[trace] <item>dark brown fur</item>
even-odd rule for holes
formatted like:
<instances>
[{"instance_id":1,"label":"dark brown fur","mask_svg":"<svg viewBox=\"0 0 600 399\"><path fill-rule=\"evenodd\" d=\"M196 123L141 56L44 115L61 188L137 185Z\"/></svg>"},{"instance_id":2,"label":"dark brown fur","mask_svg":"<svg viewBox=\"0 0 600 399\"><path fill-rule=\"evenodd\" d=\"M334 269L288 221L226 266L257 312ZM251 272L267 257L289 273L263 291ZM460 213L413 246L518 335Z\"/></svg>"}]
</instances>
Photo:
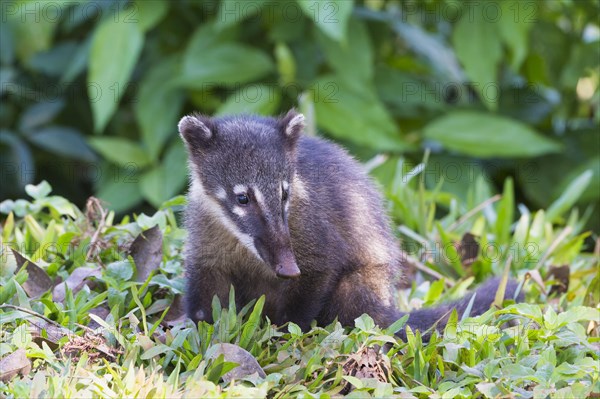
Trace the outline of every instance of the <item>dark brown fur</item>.
<instances>
[{"instance_id":1,"label":"dark brown fur","mask_svg":"<svg viewBox=\"0 0 600 399\"><path fill-rule=\"evenodd\" d=\"M180 131L187 145L190 158L192 188L186 213L186 226L189 232L185 262L187 282L186 306L189 316L194 320L212 321L211 303L216 294L223 303L227 302L230 285L235 286L236 300L240 306L262 295L266 296L264 312L276 325L291 321L307 330L314 319L320 325L330 324L336 317L343 325L353 325L356 318L367 312L380 326L388 326L403 315L395 306L395 285L401 276L402 253L392 232L379 192L360 164L334 143L293 132L290 136L284 133L287 125L296 114L292 112L282 119L246 116L210 119L198 116L196 120L181 120ZM247 207L248 216L238 217L231 210L236 199L231 190L238 183L260 188L268 211ZM470 300L469 296L459 302L438 308L420 310L410 314L408 325L424 331L455 307L461 314ZM275 274L273 260L290 245L301 275L295 279L281 279ZM497 281L493 280L478 292L471 314L479 314L488 309L494 298ZM282 180L288 180L291 187L288 212L282 212L279 186ZM254 255L225 224L229 221L255 246L263 259ZM511 282L507 290L507 297L514 294L515 285Z\"/></svg>"}]
</instances>

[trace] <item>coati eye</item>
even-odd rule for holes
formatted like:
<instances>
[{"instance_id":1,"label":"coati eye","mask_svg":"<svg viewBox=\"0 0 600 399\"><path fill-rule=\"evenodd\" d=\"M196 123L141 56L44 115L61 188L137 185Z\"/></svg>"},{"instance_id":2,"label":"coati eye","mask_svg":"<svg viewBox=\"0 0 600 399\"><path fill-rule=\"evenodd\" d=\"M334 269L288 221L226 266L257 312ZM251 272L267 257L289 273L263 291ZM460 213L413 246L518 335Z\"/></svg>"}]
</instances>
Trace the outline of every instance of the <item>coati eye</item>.
<instances>
[{"instance_id":1,"label":"coati eye","mask_svg":"<svg viewBox=\"0 0 600 399\"><path fill-rule=\"evenodd\" d=\"M238 194L236 197L238 203L242 205L247 205L249 202L249 197L245 194Z\"/></svg>"}]
</instances>

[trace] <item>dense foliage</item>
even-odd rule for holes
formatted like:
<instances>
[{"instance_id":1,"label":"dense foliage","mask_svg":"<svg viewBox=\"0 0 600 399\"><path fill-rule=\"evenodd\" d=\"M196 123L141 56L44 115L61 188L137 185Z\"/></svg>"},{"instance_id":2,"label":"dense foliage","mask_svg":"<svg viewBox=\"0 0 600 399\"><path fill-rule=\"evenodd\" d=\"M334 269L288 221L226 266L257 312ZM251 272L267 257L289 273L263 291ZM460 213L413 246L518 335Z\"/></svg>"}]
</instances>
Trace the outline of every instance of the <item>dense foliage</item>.
<instances>
[{"instance_id":1,"label":"dense foliage","mask_svg":"<svg viewBox=\"0 0 600 399\"><path fill-rule=\"evenodd\" d=\"M3 209L9 211L1 231L0 322L0 394L9 398L46 396L51 397L287 397L326 398L345 393L357 397L401 397L405 398L446 397L583 397L600 394L599 339L600 327L598 262L600 242L595 253L581 252L586 234L577 212L568 209L576 200L573 186L545 211L522 214L514 226L512 181L507 181L501 199L496 195L464 213L462 202L440 220L434 220L438 193L425 190L422 169L396 178L397 184L391 193L393 212L413 216L414 227L400 226L406 238L408 274L413 283L399 292L398 306L405 310L462 297L474 281L495 273L518 277L526 296L526 303L504 302L505 307L491 310L479 317L458 319L454 312L443 334L434 333L429 342L422 342L422 332L409 332L406 343L393 336L404 324L405 318L382 331L366 314L356 320L354 329L344 329L337 323L303 333L294 323L274 327L261 314L264 298L239 310L213 301L214 324L202 322L196 327L181 317L179 303L183 287L181 249L186 234L178 225L176 215L185 201L180 196L169 201L151 216L141 214L119 220L92 197L83 212L62 197L52 195L48 183L26 187L30 199L4 202ZM241 357L230 358L219 354L228 348ZM550 222L561 215L568 221L565 225ZM245 372L230 376L241 363ZM430 283L422 277L435 276L441 279ZM477 198L477 189L472 189L468 196ZM422 252L416 253L414 243L419 243Z\"/></svg>"},{"instance_id":2,"label":"dense foliage","mask_svg":"<svg viewBox=\"0 0 600 399\"><path fill-rule=\"evenodd\" d=\"M0 397L331 397L346 394L356 397L600 397L600 246L597 215L590 205L600 199L599 71L600 55L599 3L595 1L394 1L376 0L78 1L5 1L0 4L0 227ZM496 301L494 308L478 318L453 314L447 328L423 343L422 332L408 332L406 343L393 336L406 322L404 318L382 330L365 314L344 330L338 323L304 332L292 323L276 327L262 316L263 298L241 309L213 301L214 323L195 326L181 315L182 249L186 236L179 219L186 177L185 153L176 128L178 117L193 110L216 115L244 112L273 115L296 106L308 117L307 134L323 134L347 146L380 182L406 255L406 285L398 291L397 306L405 311L455 299L494 274L518 279L526 302Z\"/></svg>"},{"instance_id":3,"label":"dense foliage","mask_svg":"<svg viewBox=\"0 0 600 399\"><path fill-rule=\"evenodd\" d=\"M584 203L598 201L600 190L598 86L600 54L598 20L599 6L597 1L491 1L461 2L446 0L415 2L374 0L288 1L103 1L92 2L63 1L43 2L11 1L3 3L0 50L0 142L2 154L1 198L22 196L25 184L44 179L53 182L56 191L81 205L92 191L118 211L155 207L184 189L186 170L183 150L175 129L179 116L194 109L211 114L243 112L274 114L296 105L311 118L310 132L318 130L342 142L363 160L385 151L389 156L383 169L395 169L400 153L412 166L419 161L424 148L431 149L427 187L434 187L443 179L441 190L462 199L476 176L482 176L487 190L497 191L508 174L515 177L517 198L533 209L550 204L577 175L590 168L592 182L580 200ZM390 173L375 174L388 186Z\"/></svg>"}]
</instances>

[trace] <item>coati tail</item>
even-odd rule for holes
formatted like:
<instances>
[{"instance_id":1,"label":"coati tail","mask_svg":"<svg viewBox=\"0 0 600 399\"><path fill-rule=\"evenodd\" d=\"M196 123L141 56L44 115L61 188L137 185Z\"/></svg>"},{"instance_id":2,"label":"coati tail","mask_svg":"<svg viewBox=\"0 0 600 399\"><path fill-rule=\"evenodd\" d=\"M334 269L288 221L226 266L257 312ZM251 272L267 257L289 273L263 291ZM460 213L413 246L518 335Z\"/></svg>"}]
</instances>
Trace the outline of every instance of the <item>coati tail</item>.
<instances>
[{"instance_id":1,"label":"coati tail","mask_svg":"<svg viewBox=\"0 0 600 399\"><path fill-rule=\"evenodd\" d=\"M456 309L460 319L467 309L473 296L476 295L469 313L470 316L476 316L485 313L493 304L501 279L497 277L487 281L476 290L457 301L431 308L424 308L408 313L409 316L407 324L413 330L420 330L423 335L424 340L428 340L430 332L425 333L433 327L439 331L444 330L453 309ZM508 280L505 292L504 299L514 299L517 301L523 301L523 295L520 291L516 299L515 294L518 287L518 282L514 280ZM405 341L406 333L404 329L396 334ZM399 317L403 316L407 313L401 313Z\"/></svg>"}]
</instances>

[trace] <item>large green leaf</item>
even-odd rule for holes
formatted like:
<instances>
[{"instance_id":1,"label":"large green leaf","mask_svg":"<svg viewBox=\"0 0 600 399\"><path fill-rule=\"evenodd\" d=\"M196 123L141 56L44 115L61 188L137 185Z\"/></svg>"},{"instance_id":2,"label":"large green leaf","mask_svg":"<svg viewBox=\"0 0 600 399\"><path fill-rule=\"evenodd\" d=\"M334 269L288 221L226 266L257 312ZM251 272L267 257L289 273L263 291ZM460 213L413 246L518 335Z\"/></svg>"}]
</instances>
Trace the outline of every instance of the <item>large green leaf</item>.
<instances>
[{"instance_id":1,"label":"large green leaf","mask_svg":"<svg viewBox=\"0 0 600 399\"><path fill-rule=\"evenodd\" d=\"M102 132L116 109L120 99L126 88L132 72L143 46L144 37L137 24L125 18L110 18L101 22L94 34L90 54L88 78L88 92L94 117L94 128L96 132Z\"/></svg>"},{"instance_id":2,"label":"large green leaf","mask_svg":"<svg viewBox=\"0 0 600 399\"><path fill-rule=\"evenodd\" d=\"M167 14L169 6L169 2L163 1L136 0L133 6L139 24L140 29L145 32L151 29L162 20L165 15Z\"/></svg>"},{"instance_id":3,"label":"large green leaf","mask_svg":"<svg viewBox=\"0 0 600 399\"><path fill-rule=\"evenodd\" d=\"M569 184L559 198L558 198L551 204L547 210L547 220L553 221L571 208L581 196L592 180L594 172L593 170L586 170Z\"/></svg>"},{"instance_id":4,"label":"large green leaf","mask_svg":"<svg viewBox=\"0 0 600 399\"><path fill-rule=\"evenodd\" d=\"M326 1L318 0L296 0L302 10L316 25L321 31L336 41L343 41L345 38L348 24L348 20L351 14L353 6L353 0L330 0Z\"/></svg>"},{"instance_id":5,"label":"large green leaf","mask_svg":"<svg viewBox=\"0 0 600 399\"><path fill-rule=\"evenodd\" d=\"M530 157L560 150L561 146L554 141L543 136L528 126L517 121L495 115L471 111L455 111L435 120L424 128L424 134L426 138L439 142L446 148L461 153L483 158L502 157Z\"/></svg>"},{"instance_id":6,"label":"large green leaf","mask_svg":"<svg viewBox=\"0 0 600 399\"><path fill-rule=\"evenodd\" d=\"M528 33L534 22L540 16L536 12L536 7L535 3L527 3L517 0L506 0L499 3L501 12L498 24L499 33L504 43L511 51L511 66L514 71L518 71L527 54L528 48Z\"/></svg>"},{"instance_id":7,"label":"large green leaf","mask_svg":"<svg viewBox=\"0 0 600 399\"><path fill-rule=\"evenodd\" d=\"M35 174L28 171L35 171L35 163L29 147L16 133L8 130L0 129L0 143L10 147L10 151L5 159L2 153L3 168L2 181L6 180L10 181L9 176L14 176L16 183L22 186L33 181ZM19 165L21 172L15 166ZM7 188L3 186L3 191Z\"/></svg>"},{"instance_id":8,"label":"large green leaf","mask_svg":"<svg viewBox=\"0 0 600 399\"><path fill-rule=\"evenodd\" d=\"M465 13L455 26L452 39L456 54L473 86L480 98L489 109L497 109L499 96L498 87L496 82L499 64L502 54L502 49L497 27L498 23L492 23L486 19L486 8L478 1L469 13Z\"/></svg>"},{"instance_id":9,"label":"large green leaf","mask_svg":"<svg viewBox=\"0 0 600 399\"><path fill-rule=\"evenodd\" d=\"M396 124L376 96L373 89L366 85L360 88L346 83L337 76L330 75L320 78L313 86L311 91L315 105L316 118L318 126L326 130L337 138L350 141L358 145L363 145L373 149L392 151L400 151L405 150L409 147L404 141Z\"/></svg>"},{"instance_id":10,"label":"large green leaf","mask_svg":"<svg viewBox=\"0 0 600 399\"><path fill-rule=\"evenodd\" d=\"M270 58L260 50L249 46L233 43L226 43L216 46L211 46L200 52L187 52L184 59L182 75L176 82L190 88L204 89L209 86L218 85L234 86L254 80L263 76L273 70L273 64Z\"/></svg>"},{"instance_id":11,"label":"large green leaf","mask_svg":"<svg viewBox=\"0 0 600 399\"><path fill-rule=\"evenodd\" d=\"M219 29L209 23L198 29L191 38L184 55L181 75L176 79L177 83L188 88L204 89L213 85L220 85L233 86L245 83L261 77L273 70L274 66L270 57L256 48L234 42L234 31L230 29Z\"/></svg>"},{"instance_id":12,"label":"large green leaf","mask_svg":"<svg viewBox=\"0 0 600 399\"><path fill-rule=\"evenodd\" d=\"M63 126L49 126L37 130L28 136L29 140L38 146L53 153L71 158L89 162L95 161L96 157L87 144L83 135L78 130Z\"/></svg>"},{"instance_id":13,"label":"large green leaf","mask_svg":"<svg viewBox=\"0 0 600 399\"><path fill-rule=\"evenodd\" d=\"M182 190L187 179L187 174L186 155L184 147L181 141L177 140L168 150L162 163L149 171L142 176L140 180L140 188L143 195L150 203L156 207L160 207L161 204L175 195Z\"/></svg>"},{"instance_id":14,"label":"large green leaf","mask_svg":"<svg viewBox=\"0 0 600 399\"><path fill-rule=\"evenodd\" d=\"M350 23L347 40L343 42L336 41L324 34L317 35L318 41L320 45L323 49L328 62L335 71L337 75L343 77L346 82L354 82L360 85L363 82L370 81L373 76L373 52L368 32L364 23L353 18Z\"/></svg>"},{"instance_id":15,"label":"large green leaf","mask_svg":"<svg viewBox=\"0 0 600 399\"><path fill-rule=\"evenodd\" d=\"M238 24L242 21L258 13L271 13L274 9L262 10L267 0L255 0L251 1L245 0L227 0L220 3L218 14L216 21L219 26L229 26ZM272 8L274 6L278 5L278 3L269 3L267 6Z\"/></svg>"},{"instance_id":16,"label":"large green leaf","mask_svg":"<svg viewBox=\"0 0 600 399\"><path fill-rule=\"evenodd\" d=\"M139 182L134 179L132 181L124 180L107 180L99 189L96 193L97 197L109 205L110 209L116 212L123 212L135 206L144 200L140 191Z\"/></svg>"},{"instance_id":17,"label":"large green leaf","mask_svg":"<svg viewBox=\"0 0 600 399\"><path fill-rule=\"evenodd\" d=\"M119 137L92 137L87 140L89 140L89 144L107 160L117 165L124 166L134 163L137 168L142 168L146 166L150 163L150 159L146 151L137 143L125 138Z\"/></svg>"},{"instance_id":18,"label":"large green leaf","mask_svg":"<svg viewBox=\"0 0 600 399\"><path fill-rule=\"evenodd\" d=\"M172 77L176 75L179 64L179 57L171 57L163 60L151 68L147 73L141 83L134 109L137 120L141 130L143 142L148 149L150 158L156 160L165 142L169 136L177 132L176 124L181 112L184 100L184 94L181 89L172 85Z\"/></svg>"},{"instance_id":19,"label":"large green leaf","mask_svg":"<svg viewBox=\"0 0 600 399\"><path fill-rule=\"evenodd\" d=\"M270 115L278 109L281 99L281 95L279 89L272 86L264 85L254 85L254 84L242 88L229 96L226 101L217 111L216 115L239 114L244 113L249 114L254 113L264 115Z\"/></svg>"},{"instance_id":20,"label":"large green leaf","mask_svg":"<svg viewBox=\"0 0 600 399\"><path fill-rule=\"evenodd\" d=\"M14 48L19 59L23 64L27 64L30 59L35 53L49 49L52 44L52 37L58 24L59 18L51 18L51 15L44 15L43 3L29 2L3 2L1 9L2 26L7 25L11 28L12 36L15 42ZM53 6L58 8L62 6L57 3Z\"/></svg>"}]
</instances>

